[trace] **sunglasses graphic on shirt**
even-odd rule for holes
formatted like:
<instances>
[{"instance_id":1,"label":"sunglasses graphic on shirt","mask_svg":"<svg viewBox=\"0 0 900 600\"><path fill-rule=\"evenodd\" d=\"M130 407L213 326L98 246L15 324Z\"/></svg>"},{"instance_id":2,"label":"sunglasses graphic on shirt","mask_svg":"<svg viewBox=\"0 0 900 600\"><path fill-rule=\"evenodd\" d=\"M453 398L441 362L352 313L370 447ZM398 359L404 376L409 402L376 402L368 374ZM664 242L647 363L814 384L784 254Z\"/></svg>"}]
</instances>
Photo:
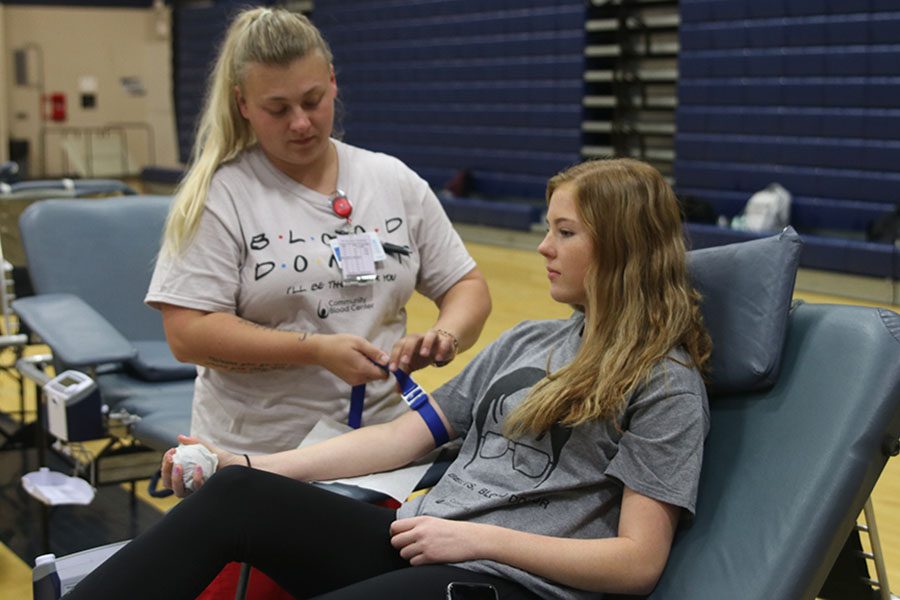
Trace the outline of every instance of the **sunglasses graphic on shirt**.
<instances>
[{"instance_id":1,"label":"sunglasses graphic on shirt","mask_svg":"<svg viewBox=\"0 0 900 600\"><path fill-rule=\"evenodd\" d=\"M548 470L552 462L550 455L541 450L523 443L510 440L494 432L487 432L482 436L483 441L479 453L480 457L486 459L499 459L510 453L513 470L533 479L541 478Z\"/></svg>"}]
</instances>

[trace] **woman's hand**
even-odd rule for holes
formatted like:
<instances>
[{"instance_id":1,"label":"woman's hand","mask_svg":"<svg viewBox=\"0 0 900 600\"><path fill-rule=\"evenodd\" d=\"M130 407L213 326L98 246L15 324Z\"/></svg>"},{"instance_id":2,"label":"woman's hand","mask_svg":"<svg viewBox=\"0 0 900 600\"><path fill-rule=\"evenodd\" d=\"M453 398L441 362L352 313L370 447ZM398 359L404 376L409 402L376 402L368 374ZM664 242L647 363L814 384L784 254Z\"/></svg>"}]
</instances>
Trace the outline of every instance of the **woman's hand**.
<instances>
[{"instance_id":1,"label":"woman's hand","mask_svg":"<svg viewBox=\"0 0 900 600\"><path fill-rule=\"evenodd\" d=\"M410 518L397 520L392 523L390 529L392 546L400 552L401 557L407 560L413 566L437 563L452 563L479 558L476 543L479 537L474 529L479 528L477 524L424 516Z\"/></svg>"},{"instance_id":2,"label":"woman's hand","mask_svg":"<svg viewBox=\"0 0 900 600\"><path fill-rule=\"evenodd\" d=\"M391 371L398 369L410 373L433 363L437 366L443 366L454 359L459 349L459 342L455 335L443 329L433 328L423 334L413 333L407 335L396 342L392 349L389 367Z\"/></svg>"},{"instance_id":3,"label":"woman's hand","mask_svg":"<svg viewBox=\"0 0 900 600\"><path fill-rule=\"evenodd\" d=\"M180 499L186 496L192 492L184 487L182 467L174 464L174 457L176 448L170 448L163 456L161 467L161 479L165 488L172 489ZM198 438L181 435L177 438L180 443L188 445L200 443L217 456L218 460L217 470L233 464L246 464L243 457L220 449ZM201 469L198 465L193 472L193 491L197 491L203 484L205 480Z\"/></svg>"},{"instance_id":4,"label":"woman's hand","mask_svg":"<svg viewBox=\"0 0 900 600\"><path fill-rule=\"evenodd\" d=\"M389 356L381 350L363 338L358 336L347 334L321 334L309 338L317 347L318 364L330 371L347 383L353 386L381 379L386 379L389 374L375 364L387 365Z\"/></svg>"}]
</instances>

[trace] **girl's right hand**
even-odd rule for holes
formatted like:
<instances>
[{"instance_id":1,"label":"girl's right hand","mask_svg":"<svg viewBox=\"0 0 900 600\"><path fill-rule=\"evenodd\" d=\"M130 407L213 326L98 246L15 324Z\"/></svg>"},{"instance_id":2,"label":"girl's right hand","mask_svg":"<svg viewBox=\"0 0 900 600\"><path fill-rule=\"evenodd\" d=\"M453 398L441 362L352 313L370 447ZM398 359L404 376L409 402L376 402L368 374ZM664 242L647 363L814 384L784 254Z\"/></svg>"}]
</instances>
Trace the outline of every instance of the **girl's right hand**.
<instances>
[{"instance_id":1,"label":"girl's right hand","mask_svg":"<svg viewBox=\"0 0 900 600\"><path fill-rule=\"evenodd\" d=\"M173 464L176 448L170 448L163 456L161 467L161 479L165 488L172 489L177 497L182 498L190 494L191 490L185 488L181 466ZM198 438L183 435L179 435L178 439L180 443L188 445L200 443L217 456L218 460L217 470L233 464L241 465L246 464L243 457L218 448L213 445ZM203 484L205 480L201 468L197 467L193 474L193 491L197 491Z\"/></svg>"},{"instance_id":2,"label":"girl's right hand","mask_svg":"<svg viewBox=\"0 0 900 600\"><path fill-rule=\"evenodd\" d=\"M387 378L389 374L375 364L387 366L390 358L387 354L362 337L348 334L329 334L325 335L317 335L311 338L317 345L317 363L333 373L347 383L353 386Z\"/></svg>"}]
</instances>

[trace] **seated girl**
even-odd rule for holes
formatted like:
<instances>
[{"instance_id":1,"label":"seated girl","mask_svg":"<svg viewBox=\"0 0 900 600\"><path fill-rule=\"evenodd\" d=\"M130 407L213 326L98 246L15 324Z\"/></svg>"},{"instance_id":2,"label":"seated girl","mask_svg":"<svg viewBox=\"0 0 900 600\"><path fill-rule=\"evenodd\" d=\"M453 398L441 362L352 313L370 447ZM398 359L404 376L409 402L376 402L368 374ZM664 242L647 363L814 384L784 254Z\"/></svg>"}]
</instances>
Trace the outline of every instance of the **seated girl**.
<instances>
[{"instance_id":1,"label":"seated girl","mask_svg":"<svg viewBox=\"0 0 900 600\"><path fill-rule=\"evenodd\" d=\"M342 497L303 482L352 476L399 467L432 450L438 437L420 413L410 411L390 423L373 425L304 449L247 457L206 445L219 457L219 471L204 484L200 472L193 472L193 492L160 521L93 572L71 594L70 598L195 597L228 561L249 562L299 598L443 598L449 581L492 584L503 598L597 598L604 592L648 593L663 571L680 518L693 513L709 415L701 372L710 354L710 342L701 320L698 293L689 285L679 211L673 191L654 168L628 158L582 163L552 178L547 186L549 231L537 249L545 259L552 299L575 307L570 319L525 322L505 333L429 399L430 409L451 438L463 437L460 454L434 488L395 510ZM163 461L164 481L184 496L181 466L173 466L171 450Z\"/></svg>"}]
</instances>

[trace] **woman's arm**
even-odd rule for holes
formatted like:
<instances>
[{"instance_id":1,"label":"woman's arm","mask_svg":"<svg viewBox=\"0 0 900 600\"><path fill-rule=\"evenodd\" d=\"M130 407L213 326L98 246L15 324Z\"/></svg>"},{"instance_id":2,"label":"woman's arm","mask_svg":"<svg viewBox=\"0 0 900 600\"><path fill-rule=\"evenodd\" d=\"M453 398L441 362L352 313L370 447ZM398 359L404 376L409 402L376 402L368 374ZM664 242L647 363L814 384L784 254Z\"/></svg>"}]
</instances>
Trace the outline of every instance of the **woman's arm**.
<instances>
[{"instance_id":1,"label":"woman's arm","mask_svg":"<svg viewBox=\"0 0 900 600\"><path fill-rule=\"evenodd\" d=\"M625 487L622 501L618 537L603 539L574 539L536 535L496 526L426 517L417 517L395 521L391 528L393 546L414 565L454 562L477 559L487 559L510 565L563 584L580 589L612 593L647 594L654 588L666 564L680 513L679 507L652 499Z\"/></svg>"},{"instance_id":2,"label":"woman's arm","mask_svg":"<svg viewBox=\"0 0 900 600\"><path fill-rule=\"evenodd\" d=\"M432 363L445 363L455 358L456 354L469 348L476 342L491 311L491 298L485 279L477 268L473 268L434 301L440 312L435 323L426 333L411 333L395 343L391 353L390 364L392 370L399 368L408 372L419 369Z\"/></svg>"},{"instance_id":3,"label":"woman's arm","mask_svg":"<svg viewBox=\"0 0 900 600\"><path fill-rule=\"evenodd\" d=\"M386 373L372 363L387 364L388 355L363 338L347 334L317 334L276 330L249 321L232 314L207 312L166 304L159 304L168 343L176 359L216 369L237 372L261 372L305 364L321 365L351 385L388 377Z\"/></svg>"},{"instance_id":4,"label":"woman's arm","mask_svg":"<svg viewBox=\"0 0 900 600\"><path fill-rule=\"evenodd\" d=\"M252 457L253 467L265 470L303 481L335 479L370 474L402 467L423 456L435 448L434 438L420 415L412 410L390 422L364 427L307 447L269 455ZM439 407L431 402L452 439L455 435Z\"/></svg>"},{"instance_id":5,"label":"woman's arm","mask_svg":"<svg viewBox=\"0 0 900 600\"><path fill-rule=\"evenodd\" d=\"M389 422L364 427L310 446L268 455L251 456L252 467L303 481L324 480L357 476L384 471L404 466L428 453L435 448L434 438L421 416L412 410ZM174 449L170 449L163 457L161 469L164 486L174 490L180 498L185 495L180 467L173 465ZM246 457L225 451L196 438L179 436L180 441L187 444L202 443L219 458L219 469L232 465L246 465ZM438 404L430 400L432 406L452 439L457 436ZM195 491L203 484L203 474L198 470L193 474Z\"/></svg>"}]
</instances>

